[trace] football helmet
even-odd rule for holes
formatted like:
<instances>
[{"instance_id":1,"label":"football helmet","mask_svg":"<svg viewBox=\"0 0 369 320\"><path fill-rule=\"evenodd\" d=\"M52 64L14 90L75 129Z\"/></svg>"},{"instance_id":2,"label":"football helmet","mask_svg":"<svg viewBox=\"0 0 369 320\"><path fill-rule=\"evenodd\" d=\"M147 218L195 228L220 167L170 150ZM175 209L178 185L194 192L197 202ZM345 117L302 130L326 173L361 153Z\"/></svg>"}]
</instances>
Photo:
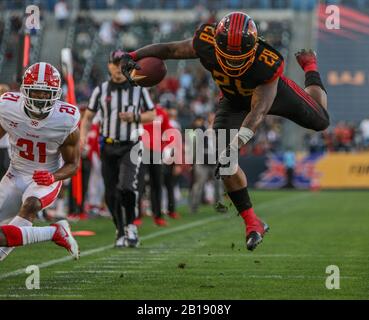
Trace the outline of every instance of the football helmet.
<instances>
[{"instance_id":1,"label":"football helmet","mask_svg":"<svg viewBox=\"0 0 369 320\"><path fill-rule=\"evenodd\" d=\"M31 112L38 115L46 114L50 112L55 104L56 100L60 99L62 93L61 84L61 76L57 69L50 64L44 62L40 62L32 65L25 71L20 90L25 102L25 108ZM47 98L35 98L30 95L34 92L41 91L45 93L49 93Z\"/></svg>"},{"instance_id":2,"label":"football helmet","mask_svg":"<svg viewBox=\"0 0 369 320\"><path fill-rule=\"evenodd\" d=\"M216 27L214 44L216 57L218 62L225 73L232 77L238 77L245 73L251 66L254 61L257 47L258 35L256 24L247 14L240 12L234 12L227 15L220 20Z\"/></svg>"}]
</instances>

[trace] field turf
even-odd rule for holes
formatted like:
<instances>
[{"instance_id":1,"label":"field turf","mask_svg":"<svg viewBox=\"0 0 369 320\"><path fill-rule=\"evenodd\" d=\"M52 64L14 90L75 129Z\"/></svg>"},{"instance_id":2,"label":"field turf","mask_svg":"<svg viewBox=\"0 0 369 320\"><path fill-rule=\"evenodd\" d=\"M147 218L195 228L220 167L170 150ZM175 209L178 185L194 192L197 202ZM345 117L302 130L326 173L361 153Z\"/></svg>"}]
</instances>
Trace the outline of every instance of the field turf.
<instances>
[{"instance_id":1,"label":"field turf","mask_svg":"<svg viewBox=\"0 0 369 320\"><path fill-rule=\"evenodd\" d=\"M77 238L81 249L81 260L72 261L65 250L49 242L16 249L5 261L0 262L0 299L243 299L369 299L369 211L368 192L300 192L286 191L268 192L252 191L256 212L269 223L271 230L260 247L253 253L245 249L244 226L232 207L228 214L215 213L211 206L204 206L197 215L190 215L185 207L180 208L182 219L169 221L170 226L166 228L156 227L148 216L140 229L142 247L135 249L113 249L114 229L111 220L106 218L98 218L71 224L73 230L93 230L97 236ZM25 281L28 276L23 269L30 265L40 265L40 290L26 290ZM326 290L326 268L331 264L340 268L340 290Z\"/></svg>"}]
</instances>

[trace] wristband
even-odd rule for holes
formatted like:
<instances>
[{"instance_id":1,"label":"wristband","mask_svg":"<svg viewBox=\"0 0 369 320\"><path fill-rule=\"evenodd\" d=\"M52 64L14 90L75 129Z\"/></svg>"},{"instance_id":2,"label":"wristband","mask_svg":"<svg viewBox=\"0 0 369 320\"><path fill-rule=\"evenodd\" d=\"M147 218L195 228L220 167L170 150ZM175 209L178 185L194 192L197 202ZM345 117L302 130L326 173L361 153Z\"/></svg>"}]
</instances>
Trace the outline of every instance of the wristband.
<instances>
[{"instance_id":1,"label":"wristband","mask_svg":"<svg viewBox=\"0 0 369 320\"><path fill-rule=\"evenodd\" d=\"M231 143L237 145L238 148L240 148L244 145L254 136L254 132L248 128L244 127L241 127L239 131Z\"/></svg>"}]
</instances>

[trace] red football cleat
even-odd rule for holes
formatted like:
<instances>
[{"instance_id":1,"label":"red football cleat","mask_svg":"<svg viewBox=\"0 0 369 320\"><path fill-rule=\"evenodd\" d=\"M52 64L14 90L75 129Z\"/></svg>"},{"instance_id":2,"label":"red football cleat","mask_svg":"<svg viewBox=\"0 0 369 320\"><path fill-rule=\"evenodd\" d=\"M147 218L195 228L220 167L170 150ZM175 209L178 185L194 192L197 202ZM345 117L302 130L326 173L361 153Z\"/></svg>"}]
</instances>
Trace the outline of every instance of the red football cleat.
<instances>
[{"instance_id":1,"label":"red football cleat","mask_svg":"<svg viewBox=\"0 0 369 320\"><path fill-rule=\"evenodd\" d=\"M181 217L179 213L175 212L172 212L168 213L168 216L173 219L180 219Z\"/></svg>"},{"instance_id":2,"label":"red football cleat","mask_svg":"<svg viewBox=\"0 0 369 320\"><path fill-rule=\"evenodd\" d=\"M71 231L69 224L66 220L62 220L50 225L56 227L56 230L52 239L52 241L56 243L58 245L63 247L67 249L70 253L76 260L79 259L79 249L78 244L74 238Z\"/></svg>"},{"instance_id":3,"label":"red football cleat","mask_svg":"<svg viewBox=\"0 0 369 320\"><path fill-rule=\"evenodd\" d=\"M133 223L135 225L138 227L142 225L142 223L143 223L141 218L138 218L134 220Z\"/></svg>"},{"instance_id":4,"label":"red football cleat","mask_svg":"<svg viewBox=\"0 0 369 320\"><path fill-rule=\"evenodd\" d=\"M302 49L302 50L298 52L295 54L297 61L301 67L304 71L305 72L312 71L316 71L318 70L317 63L317 57L316 53L312 50L308 50Z\"/></svg>"},{"instance_id":5,"label":"red football cleat","mask_svg":"<svg viewBox=\"0 0 369 320\"><path fill-rule=\"evenodd\" d=\"M88 220L89 219L89 215L85 212L79 214L79 219L82 220Z\"/></svg>"},{"instance_id":6,"label":"red football cleat","mask_svg":"<svg viewBox=\"0 0 369 320\"><path fill-rule=\"evenodd\" d=\"M246 228L246 246L248 250L253 251L262 241L265 234L269 229L269 226L265 223L257 218L253 222L253 223L247 225Z\"/></svg>"},{"instance_id":7,"label":"red football cleat","mask_svg":"<svg viewBox=\"0 0 369 320\"><path fill-rule=\"evenodd\" d=\"M168 226L168 224L166 220L161 217L154 217L154 223L159 226L164 226L162 227Z\"/></svg>"}]
</instances>

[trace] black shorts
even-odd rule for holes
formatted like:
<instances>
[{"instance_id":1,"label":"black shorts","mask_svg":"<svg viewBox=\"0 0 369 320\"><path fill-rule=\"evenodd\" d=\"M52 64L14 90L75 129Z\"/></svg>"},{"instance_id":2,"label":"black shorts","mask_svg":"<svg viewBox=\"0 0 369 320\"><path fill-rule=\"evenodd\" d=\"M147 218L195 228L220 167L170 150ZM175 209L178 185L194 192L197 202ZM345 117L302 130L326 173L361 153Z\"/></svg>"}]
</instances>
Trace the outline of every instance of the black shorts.
<instances>
[{"instance_id":1,"label":"black shorts","mask_svg":"<svg viewBox=\"0 0 369 320\"><path fill-rule=\"evenodd\" d=\"M280 116L288 119L305 128L317 131L325 130L329 125L329 117L327 111L314 100L300 87L293 81L281 75L278 84L277 95L268 114ZM223 96L219 103L214 123L214 129L239 129L246 116L250 111L251 101L247 102L243 102L233 101Z\"/></svg>"}]
</instances>

